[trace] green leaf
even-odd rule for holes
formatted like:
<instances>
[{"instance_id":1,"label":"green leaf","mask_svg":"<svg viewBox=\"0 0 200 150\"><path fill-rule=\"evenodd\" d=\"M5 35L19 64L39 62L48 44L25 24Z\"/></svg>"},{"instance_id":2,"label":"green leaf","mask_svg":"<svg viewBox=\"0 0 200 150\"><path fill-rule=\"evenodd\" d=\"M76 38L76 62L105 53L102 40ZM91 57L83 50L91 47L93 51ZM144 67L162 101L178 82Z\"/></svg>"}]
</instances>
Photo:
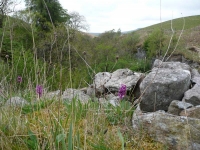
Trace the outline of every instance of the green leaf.
<instances>
[{"instance_id":1,"label":"green leaf","mask_svg":"<svg viewBox=\"0 0 200 150\"><path fill-rule=\"evenodd\" d=\"M117 133L122 143L122 150L124 150L124 139L122 134L118 128L118 132Z\"/></svg>"},{"instance_id":2,"label":"green leaf","mask_svg":"<svg viewBox=\"0 0 200 150\"><path fill-rule=\"evenodd\" d=\"M68 138L68 150L73 150L73 140L72 137L73 139L72 134L73 127L72 129L72 124L71 122L70 126Z\"/></svg>"}]
</instances>

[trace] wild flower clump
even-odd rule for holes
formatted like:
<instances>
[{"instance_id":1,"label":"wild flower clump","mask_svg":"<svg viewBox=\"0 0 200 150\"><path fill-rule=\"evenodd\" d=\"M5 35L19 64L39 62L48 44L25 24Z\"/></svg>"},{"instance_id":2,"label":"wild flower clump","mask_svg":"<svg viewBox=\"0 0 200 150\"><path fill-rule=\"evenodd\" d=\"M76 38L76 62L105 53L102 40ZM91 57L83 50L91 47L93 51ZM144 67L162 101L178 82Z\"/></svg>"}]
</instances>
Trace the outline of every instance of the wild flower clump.
<instances>
[{"instance_id":1,"label":"wild flower clump","mask_svg":"<svg viewBox=\"0 0 200 150\"><path fill-rule=\"evenodd\" d=\"M41 85L37 85L36 88L36 92L39 96L39 98L42 96L43 92L43 87Z\"/></svg>"},{"instance_id":2,"label":"wild flower clump","mask_svg":"<svg viewBox=\"0 0 200 150\"><path fill-rule=\"evenodd\" d=\"M126 85L122 84L119 90L118 95L120 99L123 99L126 93Z\"/></svg>"}]
</instances>

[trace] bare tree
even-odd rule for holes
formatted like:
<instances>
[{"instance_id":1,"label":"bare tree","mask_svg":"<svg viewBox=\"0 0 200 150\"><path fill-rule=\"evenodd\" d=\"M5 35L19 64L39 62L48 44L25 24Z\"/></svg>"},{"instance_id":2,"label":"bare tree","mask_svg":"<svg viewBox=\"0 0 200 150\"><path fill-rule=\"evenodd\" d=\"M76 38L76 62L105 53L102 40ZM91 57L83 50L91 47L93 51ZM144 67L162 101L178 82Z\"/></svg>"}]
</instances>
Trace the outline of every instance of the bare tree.
<instances>
[{"instance_id":1,"label":"bare tree","mask_svg":"<svg viewBox=\"0 0 200 150\"><path fill-rule=\"evenodd\" d=\"M70 12L69 15L70 15L70 19L68 23L68 24L70 27L72 29L80 31L81 30L87 31L89 29L89 25L88 25L86 20L85 17L81 15L77 12Z\"/></svg>"}]
</instances>

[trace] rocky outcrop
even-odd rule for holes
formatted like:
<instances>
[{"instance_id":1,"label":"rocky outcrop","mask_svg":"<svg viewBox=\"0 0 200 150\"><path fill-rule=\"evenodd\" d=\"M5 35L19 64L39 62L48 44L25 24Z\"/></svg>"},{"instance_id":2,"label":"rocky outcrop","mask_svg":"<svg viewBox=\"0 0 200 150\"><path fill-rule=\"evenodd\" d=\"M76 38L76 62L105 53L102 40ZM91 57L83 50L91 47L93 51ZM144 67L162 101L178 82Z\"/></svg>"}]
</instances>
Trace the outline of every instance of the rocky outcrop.
<instances>
[{"instance_id":1,"label":"rocky outcrop","mask_svg":"<svg viewBox=\"0 0 200 150\"><path fill-rule=\"evenodd\" d=\"M155 140L163 143L167 145L169 150L170 149L176 149L199 150L200 148L200 119L190 118L188 117L178 116L166 113L163 111L159 111L148 113L142 113L138 106L136 111L134 112L132 120L133 125L133 129L136 131L144 130L146 132Z\"/></svg>"},{"instance_id":2,"label":"rocky outcrop","mask_svg":"<svg viewBox=\"0 0 200 150\"><path fill-rule=\"evenodd\" d=\"M93 84L90 85L87 90L87 95L91 96L92 97L97 97L99 98L104 97L109 94L117 95L118 92L121 86L125 84L126 88L128 94L133 96L134 94L134 97L138 97L140 94L140 92L138 83L140 83L144 77L144 74L131 71L130 69L118 69L112 73L106 72L101 72L96 74L94 79Z\"/></svg>"},{"instance_id":3,"label":"rocky outcrop","mask_svg":"<svg viewBox=\"0 0 200 150\"><path fill-rule=\"evenodd\" d=\"M134 130L138 131L143 130L147 132L154 139L167 145L169 149L176 149L199 150L200 148L200 110L200 76L197 70L191 69L189 65L183 63L177 62L161 62L160 60L156 60L153 67L152 71L148 74L146 76L140 85L140 89L143 94L139 100L140 104L137 108L133 115L132 121Z\"/></svg>"},{"instance_id":4,"label":"rocky outcrop","mask_svg":"<svg viewBox=\"0 0 200 150\"><path fill-rule=\"evenodd\" d=\"M150 112L158 110L163 110L167 111L168 108L170 104L173 100L180 100L183 98L184 92L188 90L189 89L191 76L189 71L188 70L174 69L166 69L161 68L157 69L157 68L152 70L144 79L140 85L140 87L141 93L145 92L144 93L141 98L141 109L144 111Z\"/></svg>"},{"instance_id":5,"label":"rocky outcrop","mask_svg":"<svg viewBox=\"0 0 200 150\"><path fill-rule=\"evenodd\" d=\"M111 74L111 77L105 85L105 89L106 88L110 91L118 91L122 84L126 85L127 90L130 91L133 87L134 86L135 86L140 78L141 78L142 74L143 73L137 73L132 71L128 69L119 69L115 71Z\"/></svg>"}]
</instances>

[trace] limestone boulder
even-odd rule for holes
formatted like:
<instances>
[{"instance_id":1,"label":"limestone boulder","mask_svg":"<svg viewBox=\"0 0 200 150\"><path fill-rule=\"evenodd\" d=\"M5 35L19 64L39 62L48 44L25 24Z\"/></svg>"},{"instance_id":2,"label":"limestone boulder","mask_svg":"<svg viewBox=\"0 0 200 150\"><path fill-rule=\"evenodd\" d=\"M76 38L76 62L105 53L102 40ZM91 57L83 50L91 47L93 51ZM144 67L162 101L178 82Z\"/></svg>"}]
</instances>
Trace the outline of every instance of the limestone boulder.
<instances>
[{"instance_id":1,"label":"limestone boulder","mask_svg":"<svg viewBox=\"0 0 200 150\"><path fill-rule=\"evenodd\" d=\"M193 105L189 103L183 102L184 101L173 100L170 104L169 108L168 109L168 113L175 115L179 115L181 112L182 111L189 108L193 107Z\"/></svg>"},{"instance_id":2,"label":"limestone boulder","mask_svg":"<svg viewBox=\"0 0 200 150\"><path fill-rule=\"evenodd\" d=\"M200 77L200 75L197 69L193 69L192 68L191 73L192 78L195 77Z\"/></svg>"},{"instance_id":3,"label":"limestone boulder","mask_svg":"<svg viewBox=\"0 0 200 150\"><path fill-rule=\"evenodd\" d=\"M105 91L105 84L109 81L111 77L111 73L107 72L100 72L96 74L94 79L93 88L95 89L95 93L99 95L103 94Z\"/></svg>"},{"instance_id":4,"label":"limestone boulder","mask_svg":"<svg viewBox=\"0 0 200 150\"><path fill-rule=\"evenodd\" d=\"M95 88L94 84L91 84L87 89L86 94L88 95L92 98L96 97L95 96Z\"/></svg>"},{"instance_id":5,"label":"limestone boulder","mask_svg":"<svg viewBox=\"0 0 200 150\"><path fill-rule=\"evenodd\" d=\"M194 106L199 105L200 105L200 85L197 84L196 83L192 89L190 89L184 93L183 101L193 104Z\"/></svg>"},{"instance_id":6,"label":"limestone boulder","mask_svg":"<svg viewBox=\"0 0 200 150\"><path fill-rule=\"evenodd\" d=\"M83 103L87 103L91 98L87 95L83 93L85 92L75 89L68 88L70 89L66 89L63 93L62 97L63 101L72 101L73 97L74 98L81 101Z\"/></svg>"},{"instance_id":7,"label":"limestone boulder","mask_svg":"<svg viewBox=\"0 0 200 150\"><path fill-rule=\"evenodd\" d=\"M143 93L141 97L141 109L144 111L151 112L159 110L163 110L167 111L170 104L173 100L182 100L183 97L185 92L189 89L190 85L191 74L188 70L178 69L159 68L154 68L143 80L140 85L140 89L141 93Z\"/></svg>"},{"instance_id":8,"label":"limestone boulder","mask_svg":"<svg viewBox=\"0 0 200 150\"><path fill-rule=\"evenodd\" d=\"M136 85L138 81L141 77L143 75L142 73L138 73L134 72L129 69L119 69L115 71L111 74L111 77L109 81L105 84L105 88L107 88L109 92L110 91L118 91L122 84L126 85L127 90L130 91L135 85L136 87Z\"/></svg>"},{"instance_id":9,"label":"limestone boulder","mask_svg":"<svg viewBox=\"0 0 200 150\"><path fill-rule=\"evenodd\" d=\"M191 71L191 68L188 64L179 62L162 62L161 60L157 59L154 61L153 68L158 68L173 69L178 69Z\"/></svg>"},{"instance_id":10,"label":"limestone boulder","mask_svg":"<svg viewBox=\"0 0 200 150\"><path fill-rule=\"evenodd\" d=\"M187 110L183 110L180 112L180 116L187 116L187 117L200 119L200 105L190 108L186 109Z\"/></svg>"},{"instance_id":11,"label":"limestone boulder","mask_svg":"<svg viewBox=\"0 0 200 150\"><path fill-rule=\"evenodd\" d=\"M192 85L193 86L196 84L200 86L200 77L196 76L195 76L191 79Z\"/></svg>"},{"instance_id":12,"label":"limestone boulder","mask_svg":"<svg viewBox=\"0 0 200 150\"><path fill-rule=\"evenodd\" d=\"M193 69L192 68L191 74L192 78L191 79L192 86L196 85L194 84L200 85L200 75L198 71L199 70Z\"/></svg>"},{"instance_id":13,"label":"limestone boulder","mask_svg":"<svg viewBox=\"0 0 200 150\"><path fill-rule=\"evenodd\" d=\"M200 119L190 118L191 117L178 116L166 113L163 111L159 111L147 113L142 113L142 111L141 110L137 108L133 115L132 121L134 132L139 132L142 130L148 133L153 139L162 143L166 145L168 149L175 149L180 150L184 149L191 150L199 150L200 148Z\"/></svg>"}]
</instances>

